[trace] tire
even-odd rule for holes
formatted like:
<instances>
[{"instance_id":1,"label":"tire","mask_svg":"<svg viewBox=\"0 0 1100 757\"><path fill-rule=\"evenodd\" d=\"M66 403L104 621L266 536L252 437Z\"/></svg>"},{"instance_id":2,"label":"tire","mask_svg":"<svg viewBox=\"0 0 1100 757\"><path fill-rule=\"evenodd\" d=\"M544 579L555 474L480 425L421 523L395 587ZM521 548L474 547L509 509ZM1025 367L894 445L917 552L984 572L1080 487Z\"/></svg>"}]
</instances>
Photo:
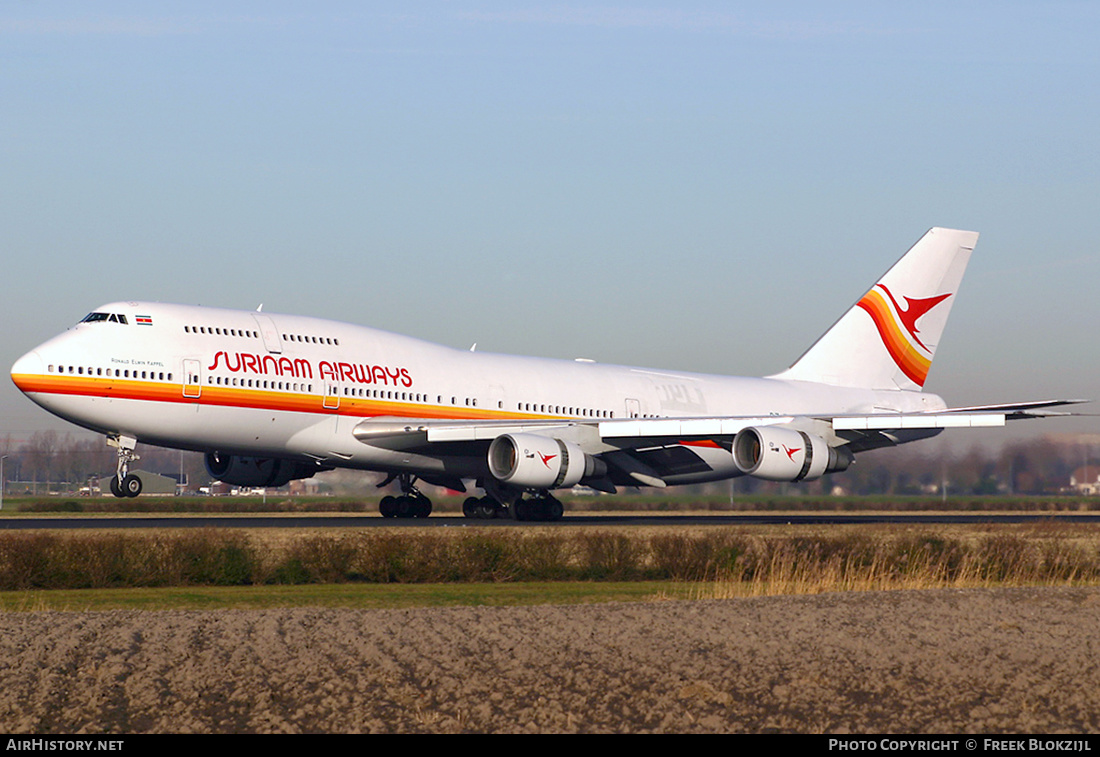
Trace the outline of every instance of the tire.
<instances>
[{"instance_id":1,"label":"tire","mask_svg":"<svg viewBox=\"0 0 1100 757\"><path fill-rule=\"evenodd\" d=\"M487 520L496 517L496 513L497 509L495 501L488 497L484 497L479 500L475 510L475 518Z\"/></svg>"},{"instance_id":2,"label":"tire","mask_svg":"<svg viewBox=\"0 0 1100 757\"><path fill-rule=\"evenodd\" d=\"M417 510L417 504L413 497L405 495L396 498L396 517L401 518L410 518L415 517Z\"/></svg>"},{"instance_id":3,"label":"tire","mask_svg":"<svg viewBox=\"0 0 1100 757\"><path fill-rule=\"evenodd\" d=\"M414 506L414 517L421 518L426 518L430 516L432 511L432 502L428 497L421 495L415 499Z\"/></svg>"},{"instance_id":4,"label":"tire","mask_svg":"<svg viewBox=\"0 0 1100 757\"><path fill-rule=\"evenodd\" d=\"M379 505L379 510L381 515L386 518L392 518L397 516L396 498L390 495L388 495L381 498Z\"/></svg>"},{"instance_id":5,"label":"tire","mask_svg":"<svg viewBox=\"0 0 1100 757\"><path fill-rule=\"evenodd\" d=\"M123 479L121 487L124 496L129 497L136 497L142 492L142 482L140 478L133 474L129 474Z\"/></svg>"},{"instance_id":6,"label":"tire","mask_svg":"<svg viewBox=\"0 0 1100 757\"><path fill-rule=\"evenodd\" d=\"M115 497L122 498L126 497L126 495L123 491L119 483L117 475L110 478L110 491Z\"/></svg>"}]
</instances>

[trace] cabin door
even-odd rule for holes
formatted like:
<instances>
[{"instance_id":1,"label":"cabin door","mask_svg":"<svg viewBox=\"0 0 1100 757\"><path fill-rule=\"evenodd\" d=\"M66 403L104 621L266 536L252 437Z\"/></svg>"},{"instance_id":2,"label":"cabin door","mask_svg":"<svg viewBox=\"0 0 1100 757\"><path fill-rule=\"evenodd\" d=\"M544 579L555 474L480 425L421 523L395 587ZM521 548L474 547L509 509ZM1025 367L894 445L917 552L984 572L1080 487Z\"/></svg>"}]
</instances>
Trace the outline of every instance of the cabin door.
<instances>
[{"instance_id":1,"label":"cabin door","mask_svg":"<svg viewBox=\"0 0 1100 757\"><path fill-rule=\"evenodd\" d=\"M184 376L183 391L183 396L189 398L199 398L201 395L201 364L198 360L188 359L183 360L183 372Z\"/></svg>"}]
</instances>

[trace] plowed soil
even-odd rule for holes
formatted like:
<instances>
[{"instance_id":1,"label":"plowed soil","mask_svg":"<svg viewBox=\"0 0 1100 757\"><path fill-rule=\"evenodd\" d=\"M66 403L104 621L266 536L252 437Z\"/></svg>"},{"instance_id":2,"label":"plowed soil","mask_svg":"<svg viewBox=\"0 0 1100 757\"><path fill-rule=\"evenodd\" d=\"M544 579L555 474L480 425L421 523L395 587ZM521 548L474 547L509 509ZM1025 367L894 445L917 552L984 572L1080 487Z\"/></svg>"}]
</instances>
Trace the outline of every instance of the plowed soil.
<instances>
[{"instance_id":1,"label":"plowed soil","mask_svg":"<svg viewBox=\"0 0 1100 757\"><path fill-rule=\"evenodd\" d=\"M0 614L0 733L260 732L668 732L1007 733L1098 732L1100 720L1100 589L1024 589L860 593L711 601L674 601L596 605L392 610L289 609L260 611L16 612Z\"/></svg>"}]
</instances>

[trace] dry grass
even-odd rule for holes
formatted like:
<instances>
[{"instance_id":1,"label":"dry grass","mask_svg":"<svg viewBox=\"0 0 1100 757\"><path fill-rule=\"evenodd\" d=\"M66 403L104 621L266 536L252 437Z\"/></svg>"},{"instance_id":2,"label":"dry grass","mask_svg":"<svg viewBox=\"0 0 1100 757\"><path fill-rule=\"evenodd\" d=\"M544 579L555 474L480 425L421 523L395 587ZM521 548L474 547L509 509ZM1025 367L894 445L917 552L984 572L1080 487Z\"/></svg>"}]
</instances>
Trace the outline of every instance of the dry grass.
<instances>
[{"instance_id":1,"label":"dry grass","mask_svg":"<svg viewBox=\"0 0 1100 757\"><path fill-rule=\"evenodd\" d=\"M1084 585L1100 583L1100 528L1053 523L1027 526L958 526L919 530L909 527L786 527L720 526L701 528L668 528L400 529L279 531L222 529L84 533L53 531L0 533L0 590L373 583L511 583L533 581L673 581L698 584L699 597L950 587Z\"/></svg>"},{"instance_id":2,"label":"dry grass","mask_svg":"<svg viewBox=\"0 0 1100 757\"><path fill-rule=\"evenodd\" d=\"M702 599L837 592L955 588L1046 586L1084 586L1100 584L1100 554L1094 540L1079 535L1044 533L976 535L967 540L947 539L935 535L895 538L853 536L831 541L798 540L762 541L751 551L751 556L700 581L693 596Z\"/></svg>"}]
</instances>

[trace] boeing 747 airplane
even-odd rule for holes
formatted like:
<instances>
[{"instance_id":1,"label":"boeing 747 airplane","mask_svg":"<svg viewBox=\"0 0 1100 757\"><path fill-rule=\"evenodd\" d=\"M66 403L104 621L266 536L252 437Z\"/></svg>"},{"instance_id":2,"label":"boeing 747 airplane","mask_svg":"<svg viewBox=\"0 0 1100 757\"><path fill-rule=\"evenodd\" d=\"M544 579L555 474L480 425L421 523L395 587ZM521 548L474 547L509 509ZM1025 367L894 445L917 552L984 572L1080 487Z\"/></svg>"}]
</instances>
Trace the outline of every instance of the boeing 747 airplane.
<instances>
[{"instance_id":1,"label":"boeing 747 airplane","mask_svg":"<svg viewBox=\"0 0 1100 757\"><path fill-rule=\"evenodd\" d=\"M1054 400L950 409L940 397L921 391L978 234L935 227L929 231L788 370L763 378L732 377L458 350L373 329L316 318L148 302L116 302L100 307L67 331L28 352L12 367L12 380L30 399L60 417L101 434L118 450L117 473L111 484L115 496L137 496L142 481L128 471L138 442L205 453L207 470L215 479L242 486L278 486L338 467L378 471L399 483L402 495L382 497L380 510L386 517L426 517L432 502L415 487L418 480L464 492L469 480L485 493L464 502L467 517L558 520L564 508L551 492L581 484L608 493L620 487L661 487L748 476L787 482L808 481L848 468L859 452L935 436L945 428L999 426L1007 420L1065 413L1048 410L1077 400Z\"/></svg>"}]
</instances>

